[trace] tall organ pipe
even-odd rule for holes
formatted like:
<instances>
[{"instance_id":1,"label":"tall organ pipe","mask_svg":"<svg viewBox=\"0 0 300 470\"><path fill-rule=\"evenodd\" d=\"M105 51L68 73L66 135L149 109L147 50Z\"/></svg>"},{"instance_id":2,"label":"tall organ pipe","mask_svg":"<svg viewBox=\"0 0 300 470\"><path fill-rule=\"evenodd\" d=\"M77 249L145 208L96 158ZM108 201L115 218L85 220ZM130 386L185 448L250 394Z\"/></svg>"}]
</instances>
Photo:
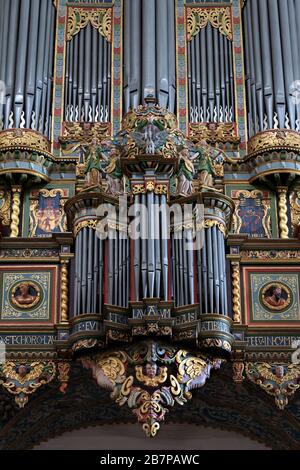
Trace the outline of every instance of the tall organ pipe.
<instances>
[{"instance_id":1,"label":"tall organ pipe","mask_svg":"<svg viewBox=\"0 0 300 470\"><path fill-rule=\"evenodd\" d=\"M6 84L6 103L0 106L0 128L31 128L49 136L49 115L50 109L48 97L52 95L53 62L54 47L55 9L52 1L47 2L43 0L12 0L2 2L2 24L1 31L2 37L0 59L0 80Z\"/></svg>"},{"instance_id":2,"label":"tall organ pipe","mask_svg":"<svg viewBox=\"0 0 300 470\"><path fill-rule=\"evenodd\" d=\"M139 104L143 104L144 97L150 93L155 94L159 104L173 112L175 111L175 79L176 75L175 56L175 0L125 0L125 15L124 50L124 107L126 112L131 108L136 108Z\"/></svg>"},{"instance_id":3,"label":"tall organ pipe","mask_svg":"<svg viewBox=\"0 0 300 470\"><path fill-rule=\"evenodd\" d=\"M107 122L110 118L111 84L111 64L112 45L89 23L85 28L81 29L67 44L66 53L65 96L65 120L71 122L76 122L80 121L89 122Z\"/></svg>"},{"instance_id":4,"label":"tall organ pipe","mask_svg":"<svg viewBox=\"0 0 300 470\"><path fill-rule=\"evenodd\" d=\"M234 83L232 42L217 29L208 24L205 28L201 28L198 34L193 37L187 44L188 68L188 93L190 116L190 122L231 122L235 119L234 110Z\"/></svg>"},{"instance_id":5,"label":"tall organ pipe","mask_svg":"<svg viewBox=\"0 0 300 470\"><path fill-rule=\"evenodd\" d=\"M299 79L299 67L300 55L298 46L300 38L300 8L298 0L268 0L264 1L252 0L246 3L243 15L244 38L245 44L246 81L249 135L252 136L258 132L270 129L284 128L300 131L300 104L294 101L293 91L295 84Z\"/></svg>"}]
</instances>

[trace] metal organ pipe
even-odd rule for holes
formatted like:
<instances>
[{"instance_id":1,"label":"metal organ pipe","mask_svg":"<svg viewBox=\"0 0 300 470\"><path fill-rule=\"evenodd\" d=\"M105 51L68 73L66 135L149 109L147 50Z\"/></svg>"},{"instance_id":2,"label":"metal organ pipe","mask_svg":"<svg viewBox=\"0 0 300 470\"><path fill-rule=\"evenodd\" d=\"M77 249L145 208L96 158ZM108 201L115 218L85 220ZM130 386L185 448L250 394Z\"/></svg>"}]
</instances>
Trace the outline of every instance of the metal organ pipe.
<instances>
[{"instance_id":1,"label":"metal organ pipe","mask_svg":"<svg viewBox=\"0 0 300 470\"><path fill-rule=\"evenodd\" d=\"M199 314L212 313L228 315L227 298L226 265L225 244L224 235L218 227L214 224L203 231L195 234L198 240L196 252L192 249L190 249L193 242L193 234L192 230L187 230L180 232L183 236L178 238L175 231L172 241L172 255L174 259L174 272L172 279L175 307L181 307L199 303ZM197 285L198 295L198 301L195 297L195 285ZM200 238L203 243L200 245Z\"/></svg>"},{"instance_id":2,"label":"metal organ pipe","mask_svg":"<svg viewBox=\"0 0 300 470\"><path fill-rule=\"evenodd\" d=\"M82 29L67 43L66 54L65 93L65 120L69 122L108 122L110 118L111 78L111 60L112 46L90 23Z\"/></svg>"},{"instance_id":3,"label":"metal organ pipe","mask_svg":"<svg viewBox=\"0 0 300 470\"><path fill-rule=\"evenodd\" d=\"M136 108L148 94L155 94L159 104L173 112L175 111L175 79L176 75L175 56L175 0L125 0L125 6L124 63L124 107L126 112L131 108Z\"/></svg>"},{"instance_id":4,"label":"metal organ pipe","mask_svg":"<svg viewBox=\"0 0 300 470\"><path fill-rule=\"evenodd\" d=\"M299 79L299 63L300 57L298 45L300 40L300 8L298 0L270 0L264 1L248 0L244 8L243 18L246 66L246 80L249 135L252 136L259 132L269 129L285 128L300 131L300 105L294 101L293 88Z\"/></svg>"},{"instance_id":5,"label":"metal organ pipe","mask_svg":"<svg viewBox=\"0 0 300 470\"><path fill-rule=\"evenodd\" d=\"M232 42L215 28L208 24L205 28L201 28L198 34L193 37L187 44L188 66L188 91L190 115L190 122L232 122L234 119L234 82Z\"/></svg>"},{"instance_id":6,"label":"metal organ pipe","mask_svg":"<svg viewBox=\"0 0 300 470\"><path fill-rule=\"evenodd\" d=\"M49 138L50 107L52 91L55 18L55 8L52 1L46 2L42 0L12 0L2 2L2 15L3 27L1 27L2 36L0 60L0 78L6 85L6 103L0 106L0 129L15 128L29 128L39 131Z\"/></svg>"}]
</instances>

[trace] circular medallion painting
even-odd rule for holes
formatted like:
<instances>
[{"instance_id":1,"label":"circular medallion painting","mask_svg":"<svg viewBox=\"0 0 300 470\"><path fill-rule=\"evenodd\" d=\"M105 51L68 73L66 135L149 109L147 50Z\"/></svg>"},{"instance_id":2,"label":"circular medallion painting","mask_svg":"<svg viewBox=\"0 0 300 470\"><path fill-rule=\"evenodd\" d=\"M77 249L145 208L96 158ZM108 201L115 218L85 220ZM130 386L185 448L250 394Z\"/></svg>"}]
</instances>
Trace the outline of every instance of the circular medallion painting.
<instances>
[{"instance_id":1,"label":"circular medallion painting","mask_svg":"<svg viewBox=\"0 0 300 470\"><path fill-rule=\"evenodd\" d=\"M264 286L263 286L260 292L260 300L264 307L272 311L282 311L288 308L292 304L293 296L292 292L288 286L284 284L276 282L271 282Z\"/></svg>"},{"instance_id":2,"label":"circular medallion painting","mask_svg":"<svg viewBox=\"0 0 300 470\"><path fill-rule=\"evenodd\" d=\"M41 299L41 289L37 283L30 281L21 281L14 285L11 291L10 295L11 303L16 307L20 309L32 309L38 305Z\"/></svg>"}]
</instances>

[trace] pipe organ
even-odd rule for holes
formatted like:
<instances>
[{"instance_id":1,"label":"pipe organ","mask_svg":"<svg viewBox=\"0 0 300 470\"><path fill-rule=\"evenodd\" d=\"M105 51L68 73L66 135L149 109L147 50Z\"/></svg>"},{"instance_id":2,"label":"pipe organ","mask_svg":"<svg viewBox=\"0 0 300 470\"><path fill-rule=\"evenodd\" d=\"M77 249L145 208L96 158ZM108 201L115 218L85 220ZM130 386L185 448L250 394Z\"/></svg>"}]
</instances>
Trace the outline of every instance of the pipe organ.
<instances>
[{"instance_id":1,"label":"pipe organ","mask_svg":"<svg viewBox=\"0 0 300 470\"><path fill-rule=\"evenodd\" d=\"M226 393L233 393L227 379L232 373L234 383L247 387L250 380L273 397L279 409L286 408L300 384L300 367L291 361L292 339L300 337L300 244L300 119L299 82L300 6L298 0L46 0L0 0L0 344L6 343L8 361L0 365L0 383L22 408L51 382L58 380L63 394L75 369L76 383L87 379L80 368L89 369L100 387L109 389L114 402L133 411L148 437L155 437L167 411L192 399L191 389L204 387L211 374L222 374L225 369Z\"/></svg>"}]
</instances>

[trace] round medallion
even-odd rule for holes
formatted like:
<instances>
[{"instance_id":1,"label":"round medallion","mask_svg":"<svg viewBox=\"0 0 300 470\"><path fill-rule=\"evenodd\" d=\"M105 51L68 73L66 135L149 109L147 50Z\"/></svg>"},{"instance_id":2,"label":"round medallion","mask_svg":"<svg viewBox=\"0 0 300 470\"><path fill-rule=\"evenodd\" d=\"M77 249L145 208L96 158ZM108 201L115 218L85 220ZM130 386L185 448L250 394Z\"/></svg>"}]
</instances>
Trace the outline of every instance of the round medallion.
<instances>
[{"instance_id":1,"label":"round medallion","mask_svg":"<svg viewBox=\"0 0 300 470\"><path fill-rule=\"evenodd\" d=\"M37 306L41 299L41 289L37 283L30 281L21 281L14 285L11 291L10 298L12 304L16 307L20 309L32 309Z\"/></svg>"},{"instance_id":2,"label":"round medallion","mask_svg":"<svg viewBox=\"0 0 300 470\"><path fill-rule=\"evenodd\" d=\"M293 298L292 292L288 286L284 284L276 282L270 282L263 287L260 292L260 300L263 305L269 310L274 311L282 311L286 309L291 305Z\"/></svg>"}]
</instances>

